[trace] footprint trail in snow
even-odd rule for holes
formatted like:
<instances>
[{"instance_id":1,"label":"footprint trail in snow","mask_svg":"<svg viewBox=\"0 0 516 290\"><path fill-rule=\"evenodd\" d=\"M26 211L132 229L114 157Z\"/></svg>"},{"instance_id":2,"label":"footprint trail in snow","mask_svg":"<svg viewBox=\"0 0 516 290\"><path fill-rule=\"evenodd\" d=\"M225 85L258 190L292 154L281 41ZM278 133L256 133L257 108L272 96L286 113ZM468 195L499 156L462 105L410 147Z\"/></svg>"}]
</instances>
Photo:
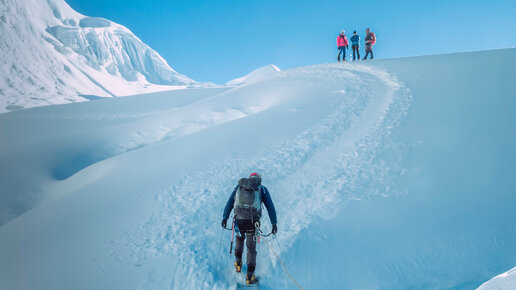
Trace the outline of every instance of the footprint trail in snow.
<instances>
[{"instance_id":1,"label":"footprint trail in snow","mask_svg":"<svg viewBox=\"0 0 516 290\"><path fill-rule=\"evenodd\" d=\"M125 234L138 242L128 242L135 264L142 265L153 259L161 259L166 269L157 269L142 286L149 289L159 286L174 289L185 287L202 288L206 287L225 289L233 286L237 277L233 271L226 247L229 242L229 233L224 233L222 247L219 253L221 229L219 225L224 205L237 180L250 172L259 171L264 174L264 184L269 188L278 213L279 225L278 242L286 252L300 233L316 218L331 218L349 202L379 195L383 197L397 193L391 177L402 175L404 171L395 164L377 158L377 153L394 144L389 138L390 132L406 114L411 98L404 86L388 73L362 65L323 65L315 67L295 69L284 71L274 78L279 90L287 91L294 83L303 89L295 92L311 94L315 91L333 101L331 111L317 122L292 137L278 140L275 144L256 154L245 156L229 153L223 156L215 156L203 170L195 174L182 176L181 181L157 193L156 198L162 208L142 225L141 232ZM257 273L261 278L262 287L279 287L278 283L283 282L285 287L290 286L288 279L274 257L264 245L259 245ZM262 223L266 229L270 228L265 209ZM398 158L402 158L403 151L398 152Z\"/></svg>"}]
</instances>

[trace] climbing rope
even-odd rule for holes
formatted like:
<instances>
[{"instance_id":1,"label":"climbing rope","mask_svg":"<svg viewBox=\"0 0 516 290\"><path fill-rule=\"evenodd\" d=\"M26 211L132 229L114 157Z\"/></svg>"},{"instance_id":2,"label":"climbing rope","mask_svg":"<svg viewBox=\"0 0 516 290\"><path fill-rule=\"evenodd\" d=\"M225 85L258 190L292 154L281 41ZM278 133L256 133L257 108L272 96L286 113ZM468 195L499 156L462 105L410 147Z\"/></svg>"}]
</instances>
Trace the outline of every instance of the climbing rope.
<instances>
[{"instance_id":1,"label":"climbing rope","mask_svg":"<svg viewBox=\"0 0 516 290\"><path fill-rule=\"evenodd\" d=\"M221 235L219 243L219 247L218 252L216 263L216 269L218 272L219 260L220 254L222 243L224 231L222 228L221 233Z\"/></svg>"},{"instance_id":2,"label":"climbing rope","mask_svg":"<svg viewBox=\"0 0 516 290\"><path fill-rule=\"evenodd\" d=\"M286 267L279 256L273 248L268 242L266 239L262 239L265 243L270 249L276 257L281 265L288 276L297 287L304 290L305 289L301 286L299 284L291 275Z\"/></svg>"},{"instance_id":3,"label":"climbing rope","mask_svg":"<svg viewBox=\"0 0 516 290\"><path fill-rule=\"evenodd\" d=\"M276 238L274 239L278 245L279 251L282 252L283 252L283 251L278 239Z\"/></svg>"},{"instance_id":4,"label":"climbing rope","mask_svg":"<svg viewBox=\"0 0 516 290\"><path fill-rule=\"evenodd\" d=\"M305 288L302 287L292 276L283 262L280 257L274 249L269 243L266 239L262 239L276 257L285 272L294 284L299 288L304 290ZM263 234L259 226L259 223L256 223L255 226L257 230L255 233L255 236L268 237L272 235L276 237L276 235L271 233L267 234ZM218 269L218 262L220 255L220 249L221 247L223 234L224 230L228 230L229 231L234 230L224 227L222 231L222 233L219 245L219 252L217 257L217 261L216 263ZM277 238L276 238L275 238L277 243L280 250L281 252L281 247Z\"/></svg>"},{"instance_id":5,"label":"climbing rope","mask_svg":"<svg viewBox=\"0 0 516 290\"><path fill-rule=\"evenodd\" d=\"M304 290L304 288L292 277L287 268L279 256L273 248L268 242L267 239L263 239L263 240L265 243L270 249L276 257L281 265L288 276L297 287ZM259 226L259 223L256 223L255 225L258 230L258 235L263 237L267 237L271 235L273 233L272 232L264 236ZM278 246L279 246L279 242L277 241L278 242ZM274 236L275 238L275 233Z\"/></svg>"}]
</instances>

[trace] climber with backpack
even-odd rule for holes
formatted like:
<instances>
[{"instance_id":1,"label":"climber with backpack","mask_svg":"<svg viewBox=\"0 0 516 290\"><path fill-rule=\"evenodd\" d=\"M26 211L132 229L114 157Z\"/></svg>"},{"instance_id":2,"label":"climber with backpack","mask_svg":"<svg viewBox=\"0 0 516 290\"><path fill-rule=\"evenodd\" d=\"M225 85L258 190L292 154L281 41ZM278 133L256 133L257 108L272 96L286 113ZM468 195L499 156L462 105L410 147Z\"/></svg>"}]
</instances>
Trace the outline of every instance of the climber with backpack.
<instances>
[{"instance_id":1,"label":"climber with backpack","mask_svg":"<svg viewBox=\"0 0 516 290\"><path fill-rule=\"evenodd\" d=\"M353 33L353 35L350 39L352 44L353 62L354 61L356 60L356 56L358 56L358 60L360 60L359 45L360 37L355 30Z\"/></svg>"},{"instance_id":2,"label":"climber with backpack","mask_svg":"<svg viewBox=\"0 0 516 290\"><path fill-rule=\"evenodd\" d=\"M226 229L228 219L232 210L234 209L233 228L237 231L235 250L235 268L236 272L241 272L242 266L242 257L245 239L246 240L247 252L247 270L246 281L248 285L257 282L254 273L256 266L256 241L259 237L259 232L261 213L261 204L263 203L267 209L272 226L272 234L277 234L277 218L275 208L268 190L265 186L261 185L262 178L260 174L256 173L251 173L249 178L241 178L232 193L225 207L221 226Z\"/></svg>"},{"instance_id":3,"label":"climber with backpack","mask_svg":"<svg viewBox=\"0 0 516 290\"><path fill-rule=\"evenodd\" d=\"M346 49L348 49L348 45L349 43L344 30L342 30L337 38L337 45L339 53L338 54L338 62L340 62L340 58L341 52L343 55L343 62L347 61L346 60Z\"/></svg>"},{"instance_id":4,"label":"climber with backpack","mask_svg":"<svg viewBox=\"0 0 516 290\"><path fill-rule=\"evenodd\" d=\"M366 30L365 47L365 51L366 53L364 58L363 59L365 61L370 53L370 59L373 59L373 47L376 43L376 37L374 32L372 32L370 28L367 28Z\"/></svg>"}]
</instances>

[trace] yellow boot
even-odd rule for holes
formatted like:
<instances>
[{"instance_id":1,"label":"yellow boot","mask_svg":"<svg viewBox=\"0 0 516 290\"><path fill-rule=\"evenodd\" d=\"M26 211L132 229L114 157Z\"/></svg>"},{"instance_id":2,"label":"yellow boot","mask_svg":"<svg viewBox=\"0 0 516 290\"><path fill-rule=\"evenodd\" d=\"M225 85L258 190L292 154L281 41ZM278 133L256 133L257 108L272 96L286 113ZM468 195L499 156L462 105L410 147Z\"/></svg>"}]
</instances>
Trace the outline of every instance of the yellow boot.
<instances>
[{"instance_id":1,"label":"yellow boot","mask_svg":"<svg viewBox=\"0 0 516 290\"><path fill-rule=\"evenodd\" d=\"M235 262L235 268L236 272L239 272L237 273L241 272L242 267L242 263L240 261L240 263L236 261Z\"/></svg>"},{"instance_id":2,"label":"yellow boot","mask_svg":"<svg viewBox=\"0 0 516 290\"><path fill-rule=\"evenodd\" d=\"M249 284L254 284L256 282L256 278L254 274L253 273L251 277L248 275L246 275L246 282L249 286Z\"/></svg>"}]
</instances>

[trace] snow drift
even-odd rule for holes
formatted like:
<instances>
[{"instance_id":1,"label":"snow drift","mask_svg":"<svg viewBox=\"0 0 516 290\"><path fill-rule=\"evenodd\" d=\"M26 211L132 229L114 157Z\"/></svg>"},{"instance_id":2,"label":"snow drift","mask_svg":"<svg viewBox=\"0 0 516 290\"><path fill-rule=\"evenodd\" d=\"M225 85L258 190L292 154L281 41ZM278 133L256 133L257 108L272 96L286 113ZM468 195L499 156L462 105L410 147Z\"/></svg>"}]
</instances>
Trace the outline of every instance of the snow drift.
<instances>
[{"instance_id":1,"label":"snow drift","mask_svg":"<svg viewBox=\"0 0 516 290\"><path fill-rule=\"evenodd\" d=\"M513 267L516 259L516 232L514 163L516 88L512 82L516 73L510 64L516 62L516 49L340 64L324 64L278 71L264 79L233 87L188 89L23 110L0 115L0 171L2 224L0 231L0 289L229 289L244 276L235 274L228 252L230 234L220 228L223 207L238 179L254 171L262 172L278 213L278 239L266 239L280 255L293 277L307 289L475 288L497 274ZM294 289L269 247L259 244L257 273L264 289ZM264 232L271 230L267 216L263 217Z\"/></svg>"},{"instance_id":2,"label":"snow drift","mask_svg":"<svg viewBox=\"0 0 516 290\"><path fill-rule=\"evenodd\" d=\"M102 18L84 16L74 11L62 0L1 0L0 5L0 51L2 58L0 65L0 112L10 111L30 107L51 104L57 104L88 100L100 97L109 97L171 89L171 86L182 86L194 84L193 80L174 71L163 58L140 40L125 27Z\"/></svg>"},{"instance_id":3,"label":"snow drift","mask_svg":"<svg viewBox=\"0 0 516 290\"><path fill-rule=\"evenodd\" d=\"M246 75L230 81L225 84L228 86L236 86L246 84L253 82L262 81L268 78L273 76L278 72L281 70L276 66L271 64L266 66L258 68Z\"/></svg>"}]
</instances>

